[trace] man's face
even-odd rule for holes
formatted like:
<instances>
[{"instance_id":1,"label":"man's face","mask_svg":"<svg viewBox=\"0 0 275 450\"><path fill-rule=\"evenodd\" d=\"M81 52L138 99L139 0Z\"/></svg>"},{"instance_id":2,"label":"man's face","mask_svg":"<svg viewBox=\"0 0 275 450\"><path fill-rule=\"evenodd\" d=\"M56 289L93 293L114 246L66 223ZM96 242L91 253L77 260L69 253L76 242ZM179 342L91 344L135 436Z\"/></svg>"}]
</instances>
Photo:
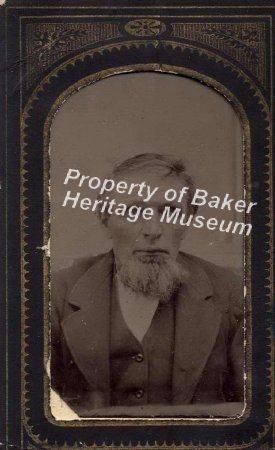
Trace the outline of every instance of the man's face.
<instances>
[{"instance_id":1,"label":"man's face","mask_svg":"<svg viewBox=\"0 0 275 450\"><path fill-rule=\"evenodd\" d=\"M149 201L145 202L143 200L146 196L147 188L143 189L143 197L138 196L138 188L134 189L132 194L116 194L115 199L117 204L124 203L129 207L134 206L151 207L154 213L150 220L143 219L141 213L136 222L131 222L127 220L127 215L123 216L119 216L115 214L110 215L107 222L107 226L111 235L113 242L113 248L116 260L120 264L127 264L128 259L145 262L150 262L160 258L163 260L176 260L179 251L180 243L186 231L186 227L178 224L166 223L166 221L159 222L165 206L170 206L170 211L172 214L173 208L181 208L182 212L187 214L188 209L187 202L187 192L180 203L176 200L171 202L166 200L164 196L165 191L172 189L178 192L186 185L183 179L174 175L170 176L165 176L150 169L150 170L123 175L118 181L126 181L129 187L131 183L141 184L144 180L148 186L149 185L152 191L156 187L160 187Z\"/></svg>"}]
</instances>

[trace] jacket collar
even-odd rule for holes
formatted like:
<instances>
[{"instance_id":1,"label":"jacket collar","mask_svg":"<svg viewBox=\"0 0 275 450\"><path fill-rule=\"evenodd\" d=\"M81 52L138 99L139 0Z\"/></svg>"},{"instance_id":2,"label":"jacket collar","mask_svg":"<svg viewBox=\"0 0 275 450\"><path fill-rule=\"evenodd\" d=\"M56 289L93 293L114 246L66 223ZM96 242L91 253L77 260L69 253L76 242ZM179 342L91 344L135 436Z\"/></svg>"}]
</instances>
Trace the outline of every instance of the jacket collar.
<instances>
[{"instance_id":1,"label":"jacket collar","mask_svg":"<svg viewBox=\"0 0 275 450\"><path fill-rule=\"evenodd\" d=\"M68 301L71 305L76 306L81 309L85 309L96 302L98 298L103 296L110 291L112 280L114 261L113 252L111 251L107 253L99 256L97 261L80 277L74 286L69 295Z\"/></svg>"},{"instance_id":2,"label":"jacket collar","mask_svg":"<svg viewBox=\"0 0 275 450\"><path fill-rule=\"evenodd\" d=\"M88 394L90 397L87 401L91 408L95 408L107 406L110 401L109 351L110 329L110 311L112 287L113 259L111 252L102 257L83 274L73 288L69 296L68 301L71 305L79 309L74 312L65 318L62 323L62 327L66 341L75 362L87 381L90 388Z\"/></svg>"},{"instance_id":3,"label":"jacket collar","mask_svg":"<svg viewBox=\"0 0 275 450\"><path fill-rule=\"evenodd\" d=\"M68 300L70 304L79 309L66 318L62 323L64 335L73 357L79 368L89 383L91 393L96 395L90 407L108 406L110 401L110 378L109 359L110 323L110 306L112 295L112 289L114 258L113 253L109 252L93 264L77 282L71 292ZM172 385L173 395L173 403L188 403L191 399L203 370L216 340L220 325L221 315L212 302L213 292L209 278L203 268L192 257L182 254L179 259L189 272L189 277L176 296L176 314L175 347Z\"/></svg>"},{"instance_id":4,"label":"jacket collar","mask_svg":"<svg viewBox=\"0 0 275 450\"><path fill-rule=\"evenodd\" d=\"M177 294L176 299L175 346L172 387L174 404L184 404L190 402L201 375L215 343L220 326L221 318L221 313L215 306L213 302L213 289L208 276L200 264L192 257L182 254L182 261L189 273L189 277Z\"/></svg>"}]
</instances>

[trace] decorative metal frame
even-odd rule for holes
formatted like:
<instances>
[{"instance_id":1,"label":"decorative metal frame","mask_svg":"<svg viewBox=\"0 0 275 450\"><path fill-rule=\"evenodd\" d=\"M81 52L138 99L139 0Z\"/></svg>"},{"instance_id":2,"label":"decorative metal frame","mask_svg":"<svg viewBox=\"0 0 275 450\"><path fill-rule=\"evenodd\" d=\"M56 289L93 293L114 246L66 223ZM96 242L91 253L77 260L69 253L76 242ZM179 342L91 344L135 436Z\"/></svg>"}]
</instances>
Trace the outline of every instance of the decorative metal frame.
<instances>
[{"instance_id":1,"label":"decorative metal frame","mask_svg":"<svg viewBox=\"0 0 275 450\"><path fill-rule=\"evenodd\" d=\"M249 5L243 0L236 9L227 4L205 5L192 1L171 6L162 1L157 7L125 1L121 7L102 2L87 5L83 0L76 6L69 2L59 10L53 0L43 6L26 0L22 2L11 1L4 7L3 18L6 33L5 70L5 131L7 198L6 236L10 240L7 249L9 279L5 308L7 326L4 331L6 379L4 384L6 403L1 413L5 419L7 442L23 449L40 448L86 448L183 449L249 449L272 450L273 385L272 316L272 287L273 265L271 252L273 239L272 190L272 21L275 9L266 5ZM60 105L74 92L100 79L122 73L152 71L182 75L196 79L215 89L231 102L241 121L245 140L244 181L248 200L258 201L257 211L252 213L250 218L253 228L251 237L245 239L246 268L246 329L247 349L246 366L248 379L246 392L247 404L245 414L237 419L206 420L170 419L98 419L68 422L54 421L49 409L49 387L44 368L49 355L49 291L49 261L47 255L36 247L46 245L50 236L48 190L50 163L48 153L51 122ZM20 225L21 235L13 235Z\"/></svg>"}]
</instances>

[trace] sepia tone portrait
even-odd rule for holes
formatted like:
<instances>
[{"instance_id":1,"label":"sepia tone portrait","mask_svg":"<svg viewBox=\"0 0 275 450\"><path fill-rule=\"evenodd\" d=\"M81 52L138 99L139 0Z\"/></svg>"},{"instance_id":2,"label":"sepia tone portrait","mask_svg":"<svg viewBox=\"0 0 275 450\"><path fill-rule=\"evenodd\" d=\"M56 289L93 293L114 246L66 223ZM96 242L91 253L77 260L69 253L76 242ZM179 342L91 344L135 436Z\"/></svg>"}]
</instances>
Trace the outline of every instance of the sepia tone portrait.
<instances>
[{"instance_id":1,"label":"sepia tone portrait","mask_svg":"<svg viewBox=\"0 0 275 450\"><path fill-rule=\"evenodd\" d=\"M244 341L243 233L233 225L244 222L244 209L233 207L233 203L243 199L242 160L242 127L237 113L226 99L211 88L187 77L158 73L137 73L112 76L85 87L67 99L56 115L51 129L50 150L51 172L51 233L50 256L51 272L50 369L52 414L58 419L68 419L111 416L132 417L234 417L243 411L245 386ZM197 189L207 192L207 196L233 199L228 206L211 208L206 204L192 202ZM177 222L161 220L168 203L171 214L179 208L183 216ZM91 179L114 181L116 188L100 192ZM115 213L118 203L127 205L123 214ZM174 198L164 199L167 191L183 194ZM199 226L198 215L205 219Z\"/></svg>"}]
</instances>

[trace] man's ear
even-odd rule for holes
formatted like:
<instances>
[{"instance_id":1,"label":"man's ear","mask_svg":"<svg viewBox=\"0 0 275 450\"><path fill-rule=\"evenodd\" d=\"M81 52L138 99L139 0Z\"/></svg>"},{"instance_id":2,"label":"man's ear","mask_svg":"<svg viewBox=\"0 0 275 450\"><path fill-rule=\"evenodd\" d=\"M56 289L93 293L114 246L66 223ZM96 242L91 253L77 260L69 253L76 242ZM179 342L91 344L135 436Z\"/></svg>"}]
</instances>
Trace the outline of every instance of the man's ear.
<instances>
[{"instance_id":1,"label":"man's ear","mask_svg":"<svg viewBox=\"0 0 275 450\"><path fill-rule=\"evenodd\" d=\"M108 226L104 225L103 224L104 232L105 235L107 237L105 238L112 239L112 234Z\"/></svg>"},{"instance_id":2,"label":"man's ear","mask_svg":"<svg viewBox=\"0 0 275 450\"><path fill-rule=\"evenodd\" d=\"M181 241L184 240L189 230L189 227L183 227L184 229L181 237ZM192 219L190 223L190 225L193 221L196 214L195 212L194 214L192 213ZM189 218L191 214L191 213L189 213L187 219L188 221L189 219Z\"/></svg>"},{"instance_id":3,"label":"man's ear","mask_svg":"<svg viewBox=\"0 0 275 450\"><path fill-rule=\"evenodd\" d=\"M181 236L181 241L183 241L185 239L188 232L189 231L187 227L183 229L183 232Z\"/></svg>"},{"instance_id":4,"label":"man's ear","mask_svg":"<svg viewBox=\"0 0 275 450\"><path fill-rule=\"evenodd\" d=\"M104 234L107 239L112 239L112 234L110 229L108 225L108 219L107 217L103 217L101 220L101 222Z\"/></svg>"}]
</instances>

